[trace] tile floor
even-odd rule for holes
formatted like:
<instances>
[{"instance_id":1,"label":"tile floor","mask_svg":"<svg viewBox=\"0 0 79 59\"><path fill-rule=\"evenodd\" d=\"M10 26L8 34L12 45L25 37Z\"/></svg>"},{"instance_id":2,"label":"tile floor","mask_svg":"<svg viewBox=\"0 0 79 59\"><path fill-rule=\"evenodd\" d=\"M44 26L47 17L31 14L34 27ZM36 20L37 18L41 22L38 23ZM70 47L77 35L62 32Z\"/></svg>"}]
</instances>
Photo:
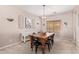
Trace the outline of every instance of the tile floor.
<instances>
[{"instance_id":1,"label":"tile floor","mask_svg":"<svg viewBox=\"0 0 79 59\"><path fill-rule=\"evenodd\" d=\"M55 42L53 47L50 53L47 48L45 52L47 53L45 54L71 54L78 53L76 49L75 43L73 42L74 41L66 38L56 38L55 36ZM35 52L33 51L31 51L30 47L29 42L25 42L27 43L20 43L11 47L10 47L3 49L0 50L0 54L35 54ZM42 54L41 50L39 48L38 53L38 54Z\"/></svg>"}]
</instances>

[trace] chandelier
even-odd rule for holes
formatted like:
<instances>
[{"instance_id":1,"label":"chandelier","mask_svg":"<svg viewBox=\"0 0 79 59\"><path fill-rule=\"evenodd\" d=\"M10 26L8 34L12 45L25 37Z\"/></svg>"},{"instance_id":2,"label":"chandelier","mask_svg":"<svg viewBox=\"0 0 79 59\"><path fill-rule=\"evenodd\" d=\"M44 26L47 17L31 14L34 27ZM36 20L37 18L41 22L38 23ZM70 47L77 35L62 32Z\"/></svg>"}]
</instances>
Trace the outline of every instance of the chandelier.
<instances>
[{"instance_id":1,"label":"chandelier","mask_svg":"<svg viewBox=\"0 0 79 59\"><path fill-rule=\"evenodd\" d=\"M42 19L45 19L46 18L45 13L45 9L46 5L43 5L43 12Z\"/></svg>"}]
</instances>

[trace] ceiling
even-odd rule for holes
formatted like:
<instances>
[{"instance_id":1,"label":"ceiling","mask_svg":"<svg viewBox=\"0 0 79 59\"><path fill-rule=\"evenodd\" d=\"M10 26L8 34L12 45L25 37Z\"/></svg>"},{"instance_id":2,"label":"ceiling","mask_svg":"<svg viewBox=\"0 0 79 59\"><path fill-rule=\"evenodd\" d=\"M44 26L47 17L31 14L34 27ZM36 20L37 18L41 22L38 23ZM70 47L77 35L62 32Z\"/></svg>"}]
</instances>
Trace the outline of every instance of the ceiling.
<instances>
[{"instance_id":1,"label":"ceiling","mask_svg":"<svg viewBox=\"0 0 79 59\"><path fill-rule=\"evenodd\" d=\"M72 9L76 6L72 5L46 5L45 8L45 15L52 15L60 13L67 12L71 10L74 10ZM16 5L14 6L20 9L28 12L33 14L37 16L42 16L43 14L43 6L41 5Z\"/></svg>"}]
</instances>

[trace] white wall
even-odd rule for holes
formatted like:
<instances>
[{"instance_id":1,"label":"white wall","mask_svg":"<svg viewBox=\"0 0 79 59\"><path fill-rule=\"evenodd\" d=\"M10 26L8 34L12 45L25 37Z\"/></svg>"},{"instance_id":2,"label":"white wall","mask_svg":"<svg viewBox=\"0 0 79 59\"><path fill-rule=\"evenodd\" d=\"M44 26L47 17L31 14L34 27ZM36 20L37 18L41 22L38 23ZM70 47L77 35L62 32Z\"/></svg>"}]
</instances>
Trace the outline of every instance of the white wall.
<instances>
[{"instance_id":1,"label":"white wall","mask_svg":"<svg viewBox=\"0 0 79 59\"><path fill-rule=\"evenodd\" d=\"M77 8L74 8L73 12L74 22L74 28L73 26L74 30L74 38L76 42L76 43L79 47L79 6L75 7Z\"/></svg>"},{"instance_id":2,"label":"white wall","mask_svg":"<svg viewBox=\"0 0 79 59\"><path fill-rule=\"evenodd\" d=\"M62 22L62 24L60 34L67 37L72 38L73 34L73 28L74 28L72 23L73 23L72 19L73 21L72 16L73 16L72 12L68 12L60 14L53 16L48 17L48 19L46 20L42 20L44 24L45 22L45 26L42 26L42 28L41 27L42 23L41 25L41 19L38 17L29 13L19 9L12 6L0 6L0 47L11 44L17 42L21 40L20 37L20 33L25 29L19 29L18 26L18 16L20 15L24 15L22 16L30 18L33 22L33 26L32 24L33 28L30 30L26 30L26 32L34 32L31 30L34 30L36 32L40 31L41 29L44 31L46 31L46 21L51 20L61 20ZM7 18L12 18L15 20L12 22L7 21ZM63 24L65 23L63 22L67 22L69 24L67 26ZM37 24L38 23L40 24Z\"/></svg>"},{"instance_id":3,"label":"white wall","mask_svg":"<svg viewBox=\"0 0 79 59\"><path fill-rule=\"evenodd\" d=\"M72 39L73 35L73 28L72 19L73 21L72 15L73 17L72 11L68 12L67 12L60 14L56 15L47 17L46 21L55 20L61 20L62 24L61 25L61 29L60 33L61 35ZM43 26L43 30L45 30L46 26L47 25ZM68 25L67 26L63 23L66 22L67 22Z\"/></svg>"},{"instance_id":4,"label":"white wall","mask_svg":"<svg viewBox=\"0 0 79 59\"><path fill-rule=\"evenodd\" d=\"M18 16L21 15L25 16L31 19L32 21L33 19L33 25L34 23L33 27L34 25L33 29L35 30L39 28L36 28L41 26L36 25L35 21L39 20L40 22L40 19L36 16L35 16L23 11L12 6L0 6L0 47L8 45L13 43L21 41L20 40L20 32L24 29L19 29L18 26ZM7 18L12 18L15 20L12 22L7 21ZM28 32L27 30L26 32ZM39 31L39 30L38 29L38 31Z\"/></svg>"}]
</instances>

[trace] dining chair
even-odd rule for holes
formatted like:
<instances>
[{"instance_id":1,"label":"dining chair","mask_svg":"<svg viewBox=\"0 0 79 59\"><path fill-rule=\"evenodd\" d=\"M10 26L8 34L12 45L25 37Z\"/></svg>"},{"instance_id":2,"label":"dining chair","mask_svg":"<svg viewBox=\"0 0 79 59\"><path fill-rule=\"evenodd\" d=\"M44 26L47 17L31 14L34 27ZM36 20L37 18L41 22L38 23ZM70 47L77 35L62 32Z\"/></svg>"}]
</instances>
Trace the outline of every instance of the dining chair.
<instances>
[{"instance_id":1,"label":"dining chair","mask_svg":"<svg viewBox=\"0 0 79 59\"><path fill-rule=\"evenodd\" d=\"M39 43L39 38L32 36L31 35L32 41L31 40L31 45L32 51L34 47L35 48L35 52L37 55L37 50L40 45L42 45L40 41Z\"/></svg>"},{"instance_id":2,"label":"dining chair","mask_svg":"<svg viewBox=\"0 0 79 59\"><path fill-rule=\"evenodd\" d=\"M48 47L49 52L50 52L51 46L51 41L48 36L46 43L45 43Z\"/></svg>"},{"instance_id":3,"label":"dining chair","mask_svg":"<svg viewBox=\"0 0 79 59\"><path fill-rule=\"evenodd\" d=\"M51 43L53 47L54 42L54 38L55 34L52 34L51 37Z\"/></svg>"}]
</instances>

